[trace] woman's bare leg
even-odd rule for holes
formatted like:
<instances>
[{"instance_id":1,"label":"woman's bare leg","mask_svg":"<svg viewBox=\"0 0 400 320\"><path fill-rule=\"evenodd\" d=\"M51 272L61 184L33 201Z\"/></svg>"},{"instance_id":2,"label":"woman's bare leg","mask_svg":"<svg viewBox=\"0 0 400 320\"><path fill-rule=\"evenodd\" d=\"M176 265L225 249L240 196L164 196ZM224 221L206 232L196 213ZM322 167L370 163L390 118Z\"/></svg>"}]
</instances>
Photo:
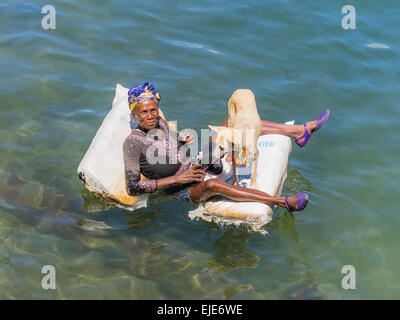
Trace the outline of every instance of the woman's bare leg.
<instances>
[{"instance_id":1,"label":"woman's bare leg","mask_svg":"<svg viewBox=\"0 0 400 320\"><path fill-rule=\"evenodd\" d=\"M288 125L274 122L266 120L262 120L261 135L268 134L279 134L295 138L296 139L302 136L305 132L304 125ZM306 122L306 126L309 133L313 132L316 126L317 121L310 121ZM228 126L228 118L224 118L226 119L221 123L221 126ZM303 142L303 139L298 141L299 143Z\"/></svg>"},{"instance_id":2,"label":"woman's bare leg","mask_svg":"<svg viewBox=\"0 0 400 320\"><path fill-rule=\"evenodd\" d=\"M235 201L242 201L257 202L268 203L280 206L281 207L285 207L285 197L274 197L266 193L259 190L230 185L224 181L219 179L212 179L202 182L194 186L190 187L188 191L191 198L194 202L205 201L214 196L221 195ZM292 208L296 208L297 204L297 196L288 197L288 205Z\"/></svg>"}]
</instances>

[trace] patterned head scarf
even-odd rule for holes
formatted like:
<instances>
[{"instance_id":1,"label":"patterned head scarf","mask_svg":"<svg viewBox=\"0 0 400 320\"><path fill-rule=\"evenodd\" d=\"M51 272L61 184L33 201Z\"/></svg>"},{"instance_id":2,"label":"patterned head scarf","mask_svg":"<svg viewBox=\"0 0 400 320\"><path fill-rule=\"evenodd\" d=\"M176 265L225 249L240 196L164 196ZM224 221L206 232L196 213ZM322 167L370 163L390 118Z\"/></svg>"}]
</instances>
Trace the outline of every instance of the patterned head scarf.
<instances>
[{"instance_id":1,"label":"patterned head scarf","mask_svg":"<svg viewBox=\"0 0 400 320\"><path fill-rule=\"evenodd\" d=\"M161 98L159 94L154 88L153 84L150 82L146 82L141 86L135 86L130 89L128 93L128 102L130 109L131 113L132 112L137 104L145 100L152 100L156 102L158 106L158 104Z\"/></svg>"}]
</instances>

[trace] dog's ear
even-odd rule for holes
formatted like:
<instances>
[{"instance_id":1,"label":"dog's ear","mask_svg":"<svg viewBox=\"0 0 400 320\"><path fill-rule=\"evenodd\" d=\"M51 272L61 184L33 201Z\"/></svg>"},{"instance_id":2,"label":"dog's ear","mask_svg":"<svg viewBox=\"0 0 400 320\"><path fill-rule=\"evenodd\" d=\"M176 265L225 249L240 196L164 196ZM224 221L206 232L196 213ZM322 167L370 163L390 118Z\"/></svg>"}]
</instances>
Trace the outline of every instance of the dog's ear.
<instances>
[{"instance_id":1,"label":"dog's ear","mask_svg":"<svg viewBox=\"0 0 400 320\"><path fill-rule=\"evenodd\" d=\"M227 128L227 127L222 126L218 126L208 125L209 128L213 131L217 133L221 133L223 130Z\"/></svg>"},{"instance_id":2,"label":"dog's ear","mask_svg":"<svg viewBox=\"0 0 400 320\"><path fill-rule=\"evenodd\" d=\"M209 128L217 133L219 137L223 137L229 142L233 142L235 129L223 126L215 126L209 125Z\"/></svg>"}]
</instances>

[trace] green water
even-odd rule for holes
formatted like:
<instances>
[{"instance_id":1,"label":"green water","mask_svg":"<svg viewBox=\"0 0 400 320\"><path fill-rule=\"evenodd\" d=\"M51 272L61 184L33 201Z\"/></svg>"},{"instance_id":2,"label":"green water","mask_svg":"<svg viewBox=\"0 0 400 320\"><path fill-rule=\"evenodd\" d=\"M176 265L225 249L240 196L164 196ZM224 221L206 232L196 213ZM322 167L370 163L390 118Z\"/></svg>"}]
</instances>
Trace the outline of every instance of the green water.
<instances>
[{"instance_id":1,"label":"green water","mask_svg":"<svg viewBox=\"0 0 400 320\"><path fill-rule=\"evenodd\" d=\"M400 292L398 236L399 222L399 118L400 84L399 53L400 5L395 1L353 1L357 15L357 30L341 29L341 2L337 1L140 1L52 1L57 13L56 30L43 30L41 26L43 1L17 1L0 2L0 299L289 299L397 299ZM110 205L86 191L75 174L78 165L111 105L117 82L128 87L151 80L162 95L161 106L169 119L178 121L179 128L205 129L208 124L218 124L226 117L228 99L236 88L250 88L255 93L260 117L281 123L293 119L298 123L313 119L327 107L332 111L330 119L305 148L293 147L283 194L307 191L311 199L306 209L292 216L284 209L276 208L272 221L263 228L269 233L265 236L240 227L224 227L216 224L190 220L187 213L191 206L163 195L151 195L148 206L131 213ZM353 265L356 270L356 290L344 290L341 285L343 265ZM56 270L56 290L42 290L43 265L53 265ZM113 228L105 230L84 230L78 222L84 219L99 220ZM372 43L384 43L387 49L367 47Z\"/></svg>"}]
</instances>

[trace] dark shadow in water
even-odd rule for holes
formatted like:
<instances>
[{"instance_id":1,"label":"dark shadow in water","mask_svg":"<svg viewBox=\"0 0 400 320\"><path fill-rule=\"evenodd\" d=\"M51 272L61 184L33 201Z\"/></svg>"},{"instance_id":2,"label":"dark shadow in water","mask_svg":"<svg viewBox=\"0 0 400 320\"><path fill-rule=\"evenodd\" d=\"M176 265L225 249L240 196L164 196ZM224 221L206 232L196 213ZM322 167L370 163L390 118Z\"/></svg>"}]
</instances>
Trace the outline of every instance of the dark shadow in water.
<instances>
[{"instance_id":1,"label":"dark shadow in water","mask_svg":"<svg viewBox=\"0 0 400 320\"><path fill-rule=\"evenodd\" d=\"M283 195L301 192L308 192L312 191L312 186L311 182L304 178L297 169L291 169L289 165L288 172L288 174L284 184L283 192L282 193Z\"/></svg>"},{"instance_id":2,"label":"dark shadow in water","mask_svg":"<svg viewBox=\"0 0 400 320\"><path fill-rule=\"evenodd\" d=\"M242 225L238 227L234 226L224 227L219 226L220 232L223 228L221 237L214 242L213 247L215 251L214 255L206 260L207 269L195 276L197 281L195 282L206 283L201 285L202 288L214 288L209 282L214 283L225 273L232 270L244 268L257 268L260 260L260 256L248 247L249 240L258 233L249 231L248 227ZM304 252L300 244L299 237L294 225L295 219L289 212L285 212L281 217L274 218L267 226L272 230L276 230L279 233L289 236L296 244L302 256L305 257ZM307 278L307 281L300 282L283 293L279 298L288 299L310 299L314 297L317 299L315 282ZM223 287L219 287L223 294L224 299L229 299L240 292L252 288L252 284L243 284L235 288L230 284L226 283ZM215 223L207 223L209 228L215 228ZM268 241L268 235L265 235L265 241ZM204 277L209 280L201 281Z\"/></svg>"},{"instance_id":3,"label":"dark shadow in water","mask_svg":"<svg viewBox=\"0 0 400 320\"><path fill-rule=\"evenodd\" d=\"M244 226L237 227L231 226L224 231L221 237L214 243L213 247L216 251L214 255L205 262L210 270L215 270L215 277L231 270L242 268L257 268L260 258L258 254L248 248L248 242L255 233L250 231ZM285 262L292 266L296 261L304 265L308 264L303 248L301 246L298 234L295 227L295 216L286 211L279 217L274 217L272 221L266 226L271 231L273 230L280 234L290 237L295 243L301 255L304 259L299 260L295 258L289 259L285 259ZM307 277L290 287L277 297L280 299L321 299L318 291L317 284L313 278L311 273L307 272ZM228 299L243 290L248 290L253 286L249 285L242 285L237 288L228 288L223 290L224 298ZM265 240L268 241L268 236L267 234Z\"/></svg>"},{"instance_id":4,"label":"dark shadow in water","mask_svg":"<svg viewBox=\"0 0 400 320\"><path fill-rule=\"evenodd\" d=\"M155 196L150 196L147 202L147 207L137 209L132 212L125 209L121 209L124 213L125 211L124 218L127 224L127 228L130 230L146 229L159 227L158 223L151 224L156 221L159 215L163 213L164 209L162 204L171 200L170 196L164 195L161 191ZM116 204L110 201L104 199L100 196L90 191L86 187L82 187L81 195L84 202L83 205L84 209L88 212L103 212L110 209L114 209L118 210Z\"/></svg>"},{"instance_id":5,"label":"dark shadow in water","mask_svg":"<svg viewBox=\"0 0 400 320\"><path fill-rule=\"evenodd\" d=\"M112 203L108 202L99 196L94 193L89 191L86 187L82 187L81 194L82 198L84 202L83 204L83 208L88 212L98 212L105 211L115 206Z\"/></svg>"},{"instance_id":6,"label":"dark shadow in water","mask_svg":"<svg viewBox=\"0 0 400 320\"><path fill-rule=\"evenodd\" d=\"M299 238L297 231L295 227L295 216L291 213L287 211L286 211L279 217L273 218L271 222L270 221L266 227L276 231L281 234L283 234L290 237L296 244L296 245L300 252L303 257L306 258L304 251L301 246Z\"/></svg>"},{"instance_id":7,"label":"dark shadow in water","mask_svg":"<svg viewBox=\"0 0 400 320\"><path fill-rule=\"evenodd\" d=\"M133 230L155 228L159 227L159 223L152 223L156 220L160 213L157 209L157 211L152 208L147 208L143 209L140 209L134 212L129 212L124 215L124 217L128 225L128 230Z\"/></svg>"},{"instance_id":8,"label":"dark shadow in water","mask_svg":"<svg viewBox=\"0 0 400 320\"><path fill-rule=\"evenodd\" d=\"M256 268L260 259L258 254L250 250L247 246L249 240L252 236L252 233L248 232L245 228L239 227L230 227L227 231L222 234L221 238L215 241L213 247L216 251L213 257L209 258L207 261L208 266L214 268L218 273L225 272L239 268Z\"/></svg>"},{"instance_id":9,"label":"dark shadow in water","mask_svg":"<svg viewBox=\"0 0 400 320\"><path fill-rule=\"evenodd\" d=\"M31 209L32 213L35 212L34 214L30 214L31 217L24 217L30 225L35 221L50 213L56 214L71 211L78 212L81 202L81 198L69 199L64 196L65 195L58 194L54 188L44 185L35 181L26 181L21 179L16 173L12 172L9 175L5 183L0 183L0 197L9 203L17 206Z\"/></svg>"},{"instance_id":10,"label":"dark shadow in water","mask_svg":"<svg viewBox=\"0 0 400 320\"><path fill-rule=\"evenodd\" d=\"M86 217L81 211L82 201L81 197L70 199L63 195L58 193L56 189L35 181L28 181L21 179L15 172L11 172L4 182L0 183L0 200L4 201L3 205L7 212L20 219L22 224L36 227L41 233L45 233L57 234L63 237L75 238L84 231L77 223Z\"/></svg>"},{"instance_id":11,"label":"dark shadow in water","mask_svg":"<svg viewBox=\"0 0 400 320\"><path fill-rule=\"evenodd\" d=\"M320 300L323 298L319 294L317 284L310 273L308 271L307 274L306 279L300 281L296 284L287 289L281 294L278 297L278 299L283 300Z\"/></svg>"},{"instance_id":12,"label":"dark shadow in water","mask_svg":"<svg viewBox=\"0 0 400 320\"><path fill-rule=\"evenodd\" d=\"M213 247L216 251L213 257L207 260L208 265L214 268L219 272L225 272L240 268L256 268L260 259L259 255L248 248L248 243L252 236L259 234L249 230L251 229L245 225L235 226L221 226L214 222L204 222L207 226L209 228L222 232L222 236L214 243ZM294 241L303 258L306 258L304 251L301 246L298 234L295 227L295 217L290 213L286 211L279 217L274 217L264 228L274 230L278 233L288 236ZM294 262L286 258L286 263L292 266ZM306 265L308 263L293 259ZM265 235L266 241L268 241L268 235Z\"/></svg>"},{"instance_id":13,"label":"dark shadow in water","mask_svg":"<svg viewBox=\"0 0 400 320\"><path fill-rule=\"evenodd\" d=\"M159 228L159 222L154 223L158 218L166 210L163 205L165 203L171 201L171 198L159 191L156 196L150 196L147 204L147 208L142 208L138 209L133 212L127 212L124 217L128 225L128 230L133 230L153 228Z\"/></svg>"}]
</instances>

